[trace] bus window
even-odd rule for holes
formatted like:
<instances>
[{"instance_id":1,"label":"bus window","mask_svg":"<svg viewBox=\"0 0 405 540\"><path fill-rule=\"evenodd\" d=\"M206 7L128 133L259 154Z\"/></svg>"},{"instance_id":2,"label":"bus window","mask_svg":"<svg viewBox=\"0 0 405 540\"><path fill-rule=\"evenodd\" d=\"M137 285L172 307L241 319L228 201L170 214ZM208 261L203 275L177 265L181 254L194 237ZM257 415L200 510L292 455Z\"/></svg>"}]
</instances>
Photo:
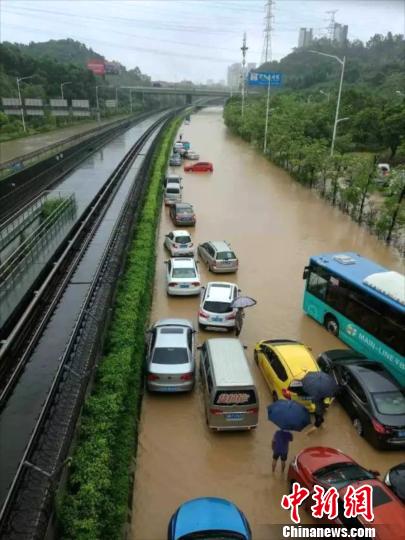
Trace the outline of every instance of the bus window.
<instances>
[{"instance_id":1,"label":"bus window","mask_svg":"<svg viewBox=\"0 0 405 540\"><path fill-rule=\"evenodd\" d=\"M308 282L307 290L311 293L318 297L318 298L325 299L327 287L327 279L326 279L317 273L313 270L312 270L309 277Z\"/></svg>"},{"instance_id":2,"label":"bus window","mask_svg":"<svg viewBox=\"0 0 405 540\"><path fill-rule=\"evenodd\" d=\"M405 334L405 327L399 325L399 324L388 317L385 316L381 318L380 324L380 328L379 339L393 349L399 353L405 356L405 340L402 338Z\"/></svg>"},{"instance_id":3,"label":"bus window","mask_svg":"<svg viewBox=\"0 0 405 540\"><path fill-rule=\"evenodd\" d=\"M343 283L340 279L337 283L330 279L326 299L329 305L336 310L343 313L345 309L347 303L348 289L345 283Z\"/></svg>"}]
</instances>

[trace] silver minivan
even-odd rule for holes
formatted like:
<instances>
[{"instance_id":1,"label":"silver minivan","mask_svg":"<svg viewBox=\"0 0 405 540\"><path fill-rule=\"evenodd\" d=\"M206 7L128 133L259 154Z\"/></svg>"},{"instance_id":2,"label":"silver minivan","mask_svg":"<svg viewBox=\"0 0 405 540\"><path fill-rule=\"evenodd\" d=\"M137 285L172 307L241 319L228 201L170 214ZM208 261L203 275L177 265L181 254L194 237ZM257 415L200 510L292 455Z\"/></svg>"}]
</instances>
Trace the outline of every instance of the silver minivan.
<instances>
[{"instance_id":1,"label":"silver minivan","mask_svg":"<svg viewBox=\"0 0 405 540\"><path fill-rule=\"evenodd\" d=\"M206 417L208 427L215 430L249 430L257 427L258 423L259 401L258 394L250 368L244 352L244 348L239 340L235 338L217 338L207 340L200 348L200 371Z\"/></svg>"},{"instance_id":2,"label":"silver minivan","mask_svg":"<svg viewBox=\"0 0 405 540\"><path fill-rule=\"evenodd\" d=\"M238 269L238 260L229 243L225 241L210 241L199 244L198 249L198 253L200 257L207 265L210 271L217 273L221 273L236 272Z\"/></svg>"},{"instance_id":3,"label":"silver minivan","mask_svg":"<svg viewBox=\"0 0 405 540\"><path fill-rule=\"evenodd\" d=\"M165 205L171 205L182 201L182 192L181 194L182 186L178 184L167 183L164 194L164 199Z\"/></svg>"}]
</instances>

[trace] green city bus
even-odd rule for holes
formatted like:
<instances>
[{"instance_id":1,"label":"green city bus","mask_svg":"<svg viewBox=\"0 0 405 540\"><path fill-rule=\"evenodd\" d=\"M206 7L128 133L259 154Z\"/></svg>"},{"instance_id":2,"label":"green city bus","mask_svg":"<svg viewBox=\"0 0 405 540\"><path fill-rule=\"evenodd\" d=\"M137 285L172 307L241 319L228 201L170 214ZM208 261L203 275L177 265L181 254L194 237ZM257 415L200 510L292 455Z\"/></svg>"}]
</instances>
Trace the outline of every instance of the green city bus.
<instances>
[{"instance_id":1,"label":"green city bus","mask_svg":"<svg viewBox=\"0 0 405 540\"><path fill-rule=\"evenodd\" d=\"M348 252L344 253L329 253L312 256L304 271L303 277L306 281L303 305L304 311L352 348L369 358L381 361L398 380L401 385L405 385L405 276L397 272L391 271L355 253Z\"/></svg>"}]
</instances>

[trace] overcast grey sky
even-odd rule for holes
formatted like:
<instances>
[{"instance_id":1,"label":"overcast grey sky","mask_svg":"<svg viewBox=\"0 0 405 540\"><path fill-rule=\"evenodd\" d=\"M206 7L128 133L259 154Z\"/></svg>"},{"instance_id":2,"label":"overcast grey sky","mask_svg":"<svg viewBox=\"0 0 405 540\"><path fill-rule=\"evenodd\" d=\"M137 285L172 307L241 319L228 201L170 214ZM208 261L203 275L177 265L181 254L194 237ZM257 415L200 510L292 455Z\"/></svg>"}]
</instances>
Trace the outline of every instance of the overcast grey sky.
<instances>
[{"instance_id":1,"label":"overcast grey sky","mask_svg":"<svg viewBox=\"0 0 405 540\"><path fill-rule=\"evenodd\" d=\"M117 60L129 68L139 66L142 71L156 79L175 81L186 79L201 82L211 79L217 80L226 78L226 68L231 63L240 60L240 49L243 31L246 31L248 48L247 61L259 63L262 51L265 6L265 0L56 0L3 0L1 5L0 32L2 41L26 43L52 39L71 38L82 42L110 60ZM275 0L272 40L273 58L280 59L291 51L297 44L299 27L313 27L318 35L326 32L330 10L338 10L335 16L337 22L349 25L349 39L360 39L364 41L376 33L405 33L405 0Z\"/></svg>"}]
</instances>

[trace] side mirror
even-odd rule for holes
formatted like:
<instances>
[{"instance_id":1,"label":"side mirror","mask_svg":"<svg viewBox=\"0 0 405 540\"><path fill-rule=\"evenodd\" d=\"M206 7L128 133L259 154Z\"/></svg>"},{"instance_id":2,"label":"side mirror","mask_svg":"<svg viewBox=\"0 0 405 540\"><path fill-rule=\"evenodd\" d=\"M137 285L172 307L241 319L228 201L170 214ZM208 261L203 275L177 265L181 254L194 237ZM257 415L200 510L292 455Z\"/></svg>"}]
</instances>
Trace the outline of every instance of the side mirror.
<instances>
[{"instance_id":1,"label":"side mirror","mask_svg":"<svg viewBox=\"0 0 405 540\"><path fill-rule=\"evenodd\" d=\"M380 472L376 470L371 470L370 468L369 472L375 477L376 477L376 478L380 476Z\"/></svg>"},{"instance_id":2,"label":"side mirror","mask_svg":"<svg viewBox=\"0 0 405 540\"><path fill-rule=\"evenodd\" d=\"M164 263L164 264L168 264L169 262L169 260L165 260Z\"/></svg>"},{"instance_id":3,"label":"side mirror","mask_svg":"<svg viewBox=\"0 0 405 540\"><path fill-rule=\"evenodd\" d=\"M202 349L202 345L198 345L197 348L197 350L201 350Z\"/></svg>"},{"instance_id":4,"label":"side mirror","mask_svg":"<svg viewBox=\"0 0 405 540\"><path fill-rule=\"evenodd\" d=\"M305 267L303 272L303 276L302 276L305 281L308 278L310 269L309 269L308 265L307 267Z\"/></svg>"},{"instance_id":5,"label":"side mirror","mask_svg":"<svg viewBox=\"0 0 405 540\"><path fill-rule=\"evenodd\" d=\"M242 290L238 288L238 293L242 292L240 291Z\"/></svg>"},{"instance_id":6,"label":"side mirror","mask_svg":"<svg viewBox=\"0 0 405 540\"><path fill-rule=\"evenodd\" d=\"M247 345L243 345L243 347L245 350L249 348L248 347Z\"/></svg>"}]
</instances>

